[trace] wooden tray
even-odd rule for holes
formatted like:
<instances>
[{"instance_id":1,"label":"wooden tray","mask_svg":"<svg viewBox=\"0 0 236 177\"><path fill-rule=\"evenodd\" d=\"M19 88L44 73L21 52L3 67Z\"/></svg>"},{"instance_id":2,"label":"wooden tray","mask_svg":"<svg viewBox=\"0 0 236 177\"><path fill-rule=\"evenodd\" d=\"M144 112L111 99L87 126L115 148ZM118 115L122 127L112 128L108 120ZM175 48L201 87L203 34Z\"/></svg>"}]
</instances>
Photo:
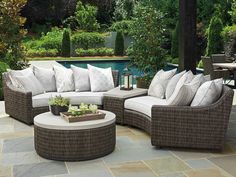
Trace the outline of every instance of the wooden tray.
<instances>
[{"instance_id":1,"label":"wooden tray","mask_svg":"<svg viewBox=\"0 0 236 177\"><path fill-rule=\"evenodd\" d=\"M62 117L70 123L77 122L88 121L95 120L104 119L106 114L102 112L98 111L97 114L88 114L80 116L72 116L70 113L66 112L62 112L60 113L61 117Z\"/></svg>"}]
</instances>

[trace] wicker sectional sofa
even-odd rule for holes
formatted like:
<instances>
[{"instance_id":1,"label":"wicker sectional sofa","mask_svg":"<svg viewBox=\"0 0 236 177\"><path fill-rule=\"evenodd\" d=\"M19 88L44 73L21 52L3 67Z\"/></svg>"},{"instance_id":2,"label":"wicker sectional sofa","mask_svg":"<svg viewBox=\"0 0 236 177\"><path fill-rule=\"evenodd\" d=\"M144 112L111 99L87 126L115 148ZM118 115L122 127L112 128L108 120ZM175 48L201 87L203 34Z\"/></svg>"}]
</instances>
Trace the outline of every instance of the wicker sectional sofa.
<instances>
[{"instance_id":1,"label":"wicker sectional sofa","mask_svg":"<svg viewBox=\"0 0 236 177\"><path fill-rule=\"evenodd\" d=\"M27 124L33 124L33 119L36 115L49 111L48 102L49 97L51 96L60 94L62 96L69 97L73 102L72 104L76 105L77 100L78 102L78 106L82 101L89 104L96 104L101 108L103 108L103 94L106 92L67 92L63 93L51 92L39 95L33 96L32 98L32 93L30 92L25 92L24 90L14 87L9 76L8 72L5 73L3 73L3 87L5 103L5 110L7 114L14 118ZM119 75L118 71L112 71L113 78L115 87L116 86L118 86L119 82Z\"/></svg>"},{"instance_id":2,"label":"wicker sectional sofa","mask_svg":"<svg viewBox=\"0 0 236 177\"><path fill-rule=\"evenodd\" d=\"M192 148L209 149L218 150L222 150L224 146L225 137L228 125L232 104L234 94L233 90L226 86L224 86L222 95L219 100L215 103L211 105L203 107L177 106L166 106L152 105L151 112L151 117L143 113L138 110L124 109L124 124L136 127L142 129L151 135L151 142L153 146L162 147L171 147Z\"/></svg>"}]
</instances>

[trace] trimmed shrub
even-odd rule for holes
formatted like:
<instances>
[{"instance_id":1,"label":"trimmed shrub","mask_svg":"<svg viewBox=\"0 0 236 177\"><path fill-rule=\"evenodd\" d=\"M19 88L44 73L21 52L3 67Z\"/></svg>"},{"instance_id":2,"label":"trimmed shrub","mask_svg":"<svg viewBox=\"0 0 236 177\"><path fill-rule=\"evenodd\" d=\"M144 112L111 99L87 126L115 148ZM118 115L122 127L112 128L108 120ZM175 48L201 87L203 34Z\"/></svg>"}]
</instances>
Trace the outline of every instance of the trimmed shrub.
<instances>
[{"instance_id":1,"label":"trimmed shrub","mask_svg":"<svg viewBox=\"0 0 236 177\"><path fill-rule=\"evenodd\" d=\"M72 44L73 44L75 48L81 48L86 50L90 48L103 47L104 45L105 40L105 36L106 35L95 32L76 32L72 37Z\"/></svg>"},{"instance_id":2,"label":"trimmed shrub","mask_svg":"<svg viewBox=\"0 0 236 177\"><path fill-rule=\"evenodd\" d=\"M172 33L171 51L171 55L173 58L177 58L179 55L179 30L180 26L179 25L179 21L178 23L177 21L176 26L173 32Z\"/></svg>"},{"instance_id":3,"label":"trimmed shrub","mask_svg":"<svg viewBox=\"0 0 236 177\"><path fill-rule=\"evenodd\" d=\"M77 49L76 48L76 53L77 55L82 57L83 56L113 56L114 54L114 50L110 48L96 48L85 50L81 48Z\"/></svg>"},{"instance_id":4,"label":"trimmed shrub","mask_svg":"<svg viewBox=\"0 0 236 177\"><path fill-rule=\"evenodd\" d=\"M223 49L223 39L221 35L221 34L223 30L223 24L221 20L218 16L215 16L211 19L209 27L207 30L207 39L208 39L206 52L206 56L211 56L213 54L221 53Z\"/></svg>"},{"instance_id":5,"label":"trimmed shrub","mask_svg":"<svg viewBox=\"0 0 236 177\"><path fill-rule=\"evenodd\" d=\"M2 62L0 62L0 100L4 99L3 98L3 92L2 77L2 73L6 72L7 70L8 68L9 70L9 67L6 63Z\"/></svg>"},{"instance_id":6,"label":"trimmed shrub","mask_svg":"<svg viewBox=\"0 0 236 177\"><path fill-rule=\"evenodd\" d=\"M115 43L115 55L119 56L123 56L124 54L124 38L122 32L117 32Z\"/></svg>"},{"instance_id":7,"label":"trimmed shrub","mask_svg":"<svg viewBox=\"0 0 236 177\"><path fill-rule=\"evenodd\" d=\"M121 32L125 35L128 35L130 31L130 29L132 25L133 21L131 20L124 20L120 21L113 23L110 29L113 31L120 32Z\"/></svg>"},{"instance_id":8,"label":"trimmed shrub","mask_svg":"<svg viewBox=\"0 0 236 177\"><path fill-rule=\"evenodd\" d=\"M71 43L70 34L69 30L64 30L63 34L62 45L62 56L65 57L70 57L71 53Z\"/></svg>"},{"instance_id":9,"label":"trimmed shrub","mask_svg":"<svg viewBox=\"0 0 236 177\"><path fill-rule=\"evenodd\" d=\"M26 54L27 57L54 57L58 56L58 52L59 53L57 49L50 49L41 48L37 49L29 49Z\"/></svg>"}]
</instances>

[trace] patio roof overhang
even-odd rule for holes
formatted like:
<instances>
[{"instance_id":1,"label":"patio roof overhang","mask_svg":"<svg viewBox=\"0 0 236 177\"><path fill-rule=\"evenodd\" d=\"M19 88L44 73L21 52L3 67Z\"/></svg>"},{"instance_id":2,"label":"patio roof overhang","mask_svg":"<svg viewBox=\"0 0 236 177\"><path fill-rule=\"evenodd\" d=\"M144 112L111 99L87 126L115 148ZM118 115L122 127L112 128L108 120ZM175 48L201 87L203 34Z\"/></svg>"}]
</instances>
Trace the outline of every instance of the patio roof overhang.
<instances>
[{"instance_id":1,"label":"patio roof overhang","mask_svg":"<svg viewBox=\"0 0 236 177\"><path fill-rule=\"evenodd\" d=\"M181 70L192 70L193 73L196 73L196 49L197 51L196 42L196 29L197 9L197 0L179 0L179 8L180 24L179 49L179 59L180 57L179 68Z\"/></svg>"}]
</instances>

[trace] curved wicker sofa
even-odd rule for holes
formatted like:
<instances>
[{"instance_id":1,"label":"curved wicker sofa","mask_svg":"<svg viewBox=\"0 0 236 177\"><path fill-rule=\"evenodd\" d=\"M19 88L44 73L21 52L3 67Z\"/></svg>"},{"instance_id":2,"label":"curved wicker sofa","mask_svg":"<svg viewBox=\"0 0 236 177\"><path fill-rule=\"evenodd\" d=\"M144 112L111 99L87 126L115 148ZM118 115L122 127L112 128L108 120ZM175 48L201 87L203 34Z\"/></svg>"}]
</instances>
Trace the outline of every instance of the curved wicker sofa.
<instances>
[{"instance_id":1,"label":"curved wicker sofa","mask_svg":"<svg viewBox=\"0 0 236 177\"><path fill-rule=\"evenodd\" d=\"M33 124L33 119L36 115L49 111L49 107L48 106L44 107L41 107L33 108L32 103L32 93L30 92L25 92L24 90L17 88L13 86L9 77L9 73L5 72L7 73L3 73L3 88L5 104L5 112L12 117L27 124ZM112 71L114 83L115 86L118 86L119 82L119 72L115 70L113 71ZM102 109L103 105L100 105L101 110Z\"/></svg>"},{"instance_id":2,"label":"curved wicker sofa","mask_svg":"<svg viewBox=\"0 0 236 177\"><path fill-rule=\"evenodd\" d=\"M234 91L225 85L223 91L221 98L215 103L211 105L203 107L193 107L187 106L183 107L177 106L152 106L152 118L145 115L136 111L125 109L124 112L124 124L136 127L142 129L151 135L151 142L153 146L162 147L171 147L196 148L207 149L222 150L224 146L225 136L227 130L232 104Z\"/></svg>"}]
</instances>

